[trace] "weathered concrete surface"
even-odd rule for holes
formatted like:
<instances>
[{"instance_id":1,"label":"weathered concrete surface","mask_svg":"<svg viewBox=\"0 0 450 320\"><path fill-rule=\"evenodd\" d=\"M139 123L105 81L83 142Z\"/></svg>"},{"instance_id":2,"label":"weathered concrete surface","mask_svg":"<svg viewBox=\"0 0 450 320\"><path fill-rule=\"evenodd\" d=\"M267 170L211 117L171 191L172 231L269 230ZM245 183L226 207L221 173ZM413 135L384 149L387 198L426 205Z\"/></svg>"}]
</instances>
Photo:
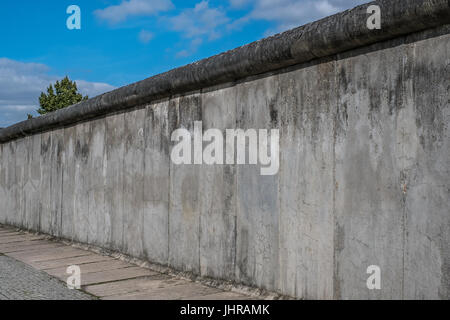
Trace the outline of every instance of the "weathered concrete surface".
<instances>
[{"instance_id":1,"label":"weathered concrete surface","mask_svg":"<svg viewBox=\"0 0 450 320\"><path fill-rule=\"evenodd\" d=\"M232 165L224 165L222 166L203 166L200 171L199 202L200 219L199 224L200 233L199 242L199 259L200 272L202 276L221 279L234 279L236 256L237 199L237 167ZM220 88L212 88L202 94L202 118L204 131L210 128L222 130L234 127L237 119L236 100L236 90L232 87L227 87L215 90Z\"/></svg>"},{"instance_id":2,"label":"weathered concrete surface","mask_svg":"<svg viewBox=\"0 0 450 320\"><path fill-rule=\"evenodd\" d=\"M450 236L449 232L450 222L449 127L449 92L448 61L450 46L448 35L372 52L366 55L341 55L337 65L337 73L340 80L335 149L336 190L335 195L336 221L335 240L335 291L341 298L436 299L449 299L448 288ZM358 272L361 265L379 265L383 271L383 291L368 291L363 281L367 276Z\"/></svg>"},{"instance_id":3,"label":"weathered concrete surface","mask_svg":"<svg viewBox=\"0 0 450 320\"><path fill-rule=\"evenodd\" d=\"M137 103L147 87L149 96L167 86L166 80L155 80L123 89L122 93L137 90L125 99L126 112L108 114L103 117L9 141L0 145L0 222L50 233L68 239L116 250L161 265L203 276L232 281L306 299L450 299L450 202L449 89L450 25L443 26L336 54L322 46L309 48L324 58L213 87L200 81L203 89L144 104ZM174 165L169 157L172 146L169 135L181 126L192 131L195 120L202 120L204 128L280 129L280 170L276 176L261 176L257 166ZM407 33L416 30L403 18L426 12L441 17L449 13L448 1L380 1L387 7L387 21ZM366 269L371 265L381 266L382 290L368 290ZM104 96L79 110L101 110L110 102L112 111L116 110L113 101ZM334 25L330 22L358 18L351 12L318 23L327 30ZM201 63L202 71L189 77L209 79L208 60ZM390 33L389 38L398 35L396 28L377 32L371 41L384 39L383 32ZM427 28L441 18L418 23L418 28ZM229 72L222 81L238 79L238 73ZM177 85L185 89L186 79L181 76ZM15 128L0 134L11 139ZM274 50L274 39L264 43ZM328 38L321 44L339 41ZM45 119L59 119L59 113ZM423 10L416 7L419 2L425 6ZM232 59L234 52L223 55ZM256 43L249 50L259 50Z\"/></svg>"}]
</instances>

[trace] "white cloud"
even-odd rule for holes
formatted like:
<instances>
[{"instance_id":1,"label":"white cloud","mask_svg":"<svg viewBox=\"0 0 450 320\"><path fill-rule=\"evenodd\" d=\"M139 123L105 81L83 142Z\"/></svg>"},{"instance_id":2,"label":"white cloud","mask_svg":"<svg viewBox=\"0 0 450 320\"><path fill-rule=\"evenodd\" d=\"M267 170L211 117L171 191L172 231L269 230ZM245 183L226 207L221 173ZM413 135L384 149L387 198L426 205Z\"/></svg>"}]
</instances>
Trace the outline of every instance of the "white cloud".
<instances>
[{"instance_id":1,"label":"white cloud","mask_svg":"<svg viewBox=\"0 0 450 320\"><path fill-rule=\"evenodd\" d=\"M100 94L114 90L116 87L113 86L106 83L88 82L89 81L79 80L75 80L76 83L79 90L83 95L87 95L91 98L100 95Z\"/></svg>"},{"instance_id":2,"label":"white cloud","mask_svg":"<svg viewBox=\"0 0 450 320\"><path fill-rule=\"evenodd\" d=\"M99 19L104 20L112 24L114 24L125 21L127 18L135 16L149 16L156 15L161 12L167 11L174 8L174 6L171 0L124 0L118 5L114 5L107 7L103 9L96 10L94 13Z\"/></svg>"},{"instance_id":3,"label":"white cloud","mask_svg":"<svg viewBox=\"0 0 450 320\"><path fill-rule=\"evenodd\" d=\"M239 8L239 9L244 7L250 3L254 1L251 0L229 0L230 4L232 8Z\"/></svg>"},{"instance_id":4,"label":"white cloud","mask_svg":"<svg viewBox=\"0 0 450 320\"><path fill-rule=\"evenodd\" d=\"M189 42L184 49L183 49L176 54L177 58L187 57L197 52L198 49L205 40L210 41L215 40L220 38L225 30L230 20L227 16L224 9L220 7L216 8L210 7L208 0L203 0L195 5L194 8L189 8L184 10L176 16L164 19L171 30L179 32L184 38L189 39Z\"/></svg>"},{"instance_id":5,"label":"white cloud","mask_svg":"<svg viewBox=\"0 0 450 320\"><path fill-rule=\"evenodd\" d=\"M200 38L196 38L191 41L188 47L178 52L176 55L177 58L182 58L190 56L193 54L195 54L200 46L203 42L204 41Z\"/></svg>"},{"instance_id":6,"label":"white cloud","mask_svg":"<svg viewBox=\"0 0 450 320\"><path fill-rule=\"evenodd\" d=\"M328 15L334 14L340 11L340 8L334 5L327 0L320 0L322 1L318 1L315 5L315 8L319 14Z\"/></svg>"},{"instance_id":7,"label":"white cloud","mask_svg":"<svg viewBox=\"0 0 450 320\"><path fill-rule=\"evenodd\" d=\"M49 74L50 68L46 65L35 63L25 63L5 58L0 58L0 127L5 127L17 122L27 119L27 113L33 113L39 106L38 99L41 92L46 90L47 86L64 77ZM75 80L81 93L93 97L102 93L115 89L115 87L105 83L90 82L82 80Z\"/></svg>"},{"instance_id":8,"label":"white cloud","mask_svg":"<svg viewBox=\"0 0 450 320\"><path fill-rule=\"evenodd\" d=\"M196 4L194 8L186 9L176 16L169 18L170 28L175 31L181 32L185 37L190 38L207 37L210 41L219 38L221 34L219 27L223 26L231 20L226 15L224 11L219 8L211 8L209 5L209 1L202 1Z\"/></svg>"},{"instance_id":9,"label":"white cloud","mask_svg":"<svg viewBox=\"0 0 450 320\"><path fill-rule=\"evenodd\" d=\"M153 33L146 30L141 30L138 37L139 37L139 41L144 44L146 44L148 43L153 39L154 35Z\"/></svg>"},{"instance_id":10,"label":"white cloud","mask_svg":"<svg viewBox=\"0 0 450 320\"><path fill-rule=\"evenodd\" d=\"M270 21L275 23L275 29L270 32L278 32L287 30L324 17L367 2L369 0L229 0L232 8L240 9L244 7L251 7L249 14L238 20L233 23L229 28L239 28L244 24L252 20L263 20Z\"/></svg>"}]
</instances>

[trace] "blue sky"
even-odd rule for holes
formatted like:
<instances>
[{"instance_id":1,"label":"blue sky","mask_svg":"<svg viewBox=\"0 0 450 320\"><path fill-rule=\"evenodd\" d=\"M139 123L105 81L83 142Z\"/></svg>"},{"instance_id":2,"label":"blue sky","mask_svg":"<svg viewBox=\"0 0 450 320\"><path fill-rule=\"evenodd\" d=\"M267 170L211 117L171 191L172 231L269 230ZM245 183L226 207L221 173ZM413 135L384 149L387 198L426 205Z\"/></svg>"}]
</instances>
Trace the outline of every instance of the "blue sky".
<instances>
[{"instance_id":1,"label":"blue sky","mask_svg":"<svg viewBox=\"0 0 450 320\"><path fill-rule=\"evenodd\" d=\"M197 1L185 0L42 0L37 1L21 0L1 0L0 8L0 128L26 119L27 113L36 114L39 94L51 83L67 75L77 82L80 90L91 97L113 89L198 60L307 23L368 1L364 0L221 0ZM66 26L67 15L66 10L69 5L78 5L81 10L81 30L69 30Z\"/></svg>"}]
</instances>

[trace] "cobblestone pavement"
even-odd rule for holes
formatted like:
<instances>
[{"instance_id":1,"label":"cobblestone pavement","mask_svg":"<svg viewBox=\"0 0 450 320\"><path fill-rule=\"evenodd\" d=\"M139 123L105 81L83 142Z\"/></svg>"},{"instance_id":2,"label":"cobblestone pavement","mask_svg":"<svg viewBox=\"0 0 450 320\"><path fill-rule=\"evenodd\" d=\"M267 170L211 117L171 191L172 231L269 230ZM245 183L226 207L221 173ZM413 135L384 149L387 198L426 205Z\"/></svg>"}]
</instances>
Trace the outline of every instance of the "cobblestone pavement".
<instances>
[{"instance_id":1,"label":"cobblestone pavement","mask_svg":"<svg viewBox=\"0 0 450 320\"><path fill-rule=\"evenodd\" d=\"M226 291L211 287L185 279L164 274L107 256L74 247L60 242L48 240L45 236L26 233L10 227L0 225L0 299L51 299L92 299L96 298L110 300L248 300L254 298L249 295ZM69 275L65 272L69 266L79 266L81 273L81 291L69 290L65 283Z\"/></svg>"},{"instance_id":2,"label":"cobblestone pavement","mask_svg":"<svg viewBox=\"0 0 450 320\"><path fill-rule=\"evenodd\" d=\"M62 282L50 276L46 273L35 269L21 262L6 256L0 256L0 300L88 300L94 298L85 293L75 290L71 290Z\"/></svg>"}]
</instances>

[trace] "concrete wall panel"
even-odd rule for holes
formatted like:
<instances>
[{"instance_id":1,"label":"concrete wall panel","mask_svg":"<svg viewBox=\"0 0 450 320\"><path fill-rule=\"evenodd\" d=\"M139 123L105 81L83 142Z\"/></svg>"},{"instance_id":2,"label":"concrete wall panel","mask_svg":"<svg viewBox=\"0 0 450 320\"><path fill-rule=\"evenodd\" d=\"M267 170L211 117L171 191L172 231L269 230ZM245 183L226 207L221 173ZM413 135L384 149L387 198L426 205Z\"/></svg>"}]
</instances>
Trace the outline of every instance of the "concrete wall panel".
<instances>
[{"instance_id":1,"label":"concrete wall panel","mask_svg":"<svg viewBox=\"0 0 450 320\"><path fill-rule=\"evenodd\" d=\"M6 211L5 213L6 207L7 198L6 185L6 174L7 170L6 159L6 153L2 150L9 145L4 144L0 144L0 202L4 208L0 208L0 219L4 220L6 216Z\"/></svg>"},{"instance_id":2,"label":"concrete wall panel","mask_svg":"<svg viewBox=\"0 0 450 320\"><path fill-rule=\"evenodd\" d=\"M62 156L62 160L64 164L62 176L62 196L61 219L61 233L63 238L73 240L75 236L75 228L74 223L76 200L75 194L76 186L75 176L76 168L76 158L75 154L77 143L76 130L76 126L72 126L64 128L64 150Z\"/></svg>"},{"instance_id":3,"label":"concrete wall panel","mask_svg":"<svg viewBox=\"0 0 450 320\"><path fill-rule=\"evenodd\" d=\"M26 170L28 170L28 178L24 188L25 192L25 213L24 228L31 230L39 230L39 210L40 188L41 177L40 164L41 142L41 135L39 134L28 137L27 145L28 151L28 161L26 165Z\"/></svg>"},{"instance_id":4,"label":"concrete wall panel","mask_svg":"<svg viewBox=\"0 0 450 320\"><path fill-rule=\"evenodd\" d=\"M412 130L406 131L406 138L414 143L414 148L405 151L404 179L405 191L405 227L407 231L405 235L404 270L404 298L409 299L450 299L450 135L450 102L449 98L450 84L449 70L450 42L448 35L414 43L414 53L414 62L407 65L408 73L412 79L409 90L412 101L411 113L404 115L405 126L411 126Z\"/></svg>"},{"instance_id":5,"label":"concrete wall panel","mask_svg":"<svg viewBox=\"0 0 450 320\"><path fill-rule=\"evenodd\" d=\"M125 143L125 118L124 114L118 114L109 116L105 118L106 135L105 140L105 164L104 168L105 172L105 230L104 234L106 240L105 245L114 250L123 250L124 246L124 165ZM111 228L108 229L107 223Z\"/></svg>"},{"instance_id":6,"label":"concrete wall panel","mask_svg":"<svg viewBox=\"0 0 450 320\"><path fill-rule=\"evenodd\" d=\"M188 164L184 165L176 165L171 162L170 169L170 196L169 219L169 266L182 270L190 271L196 274L200 274L200 204L199 200L200 196L200 166ZM193 136L194 130L194 121L201 121L201 98L198 92L190 95L174 98L169 105L169 114L170 132L178 128L186 128Z\"/></svg>"},{"instance_id":7,"label":"concrete wall panel","mask_svg":"<svg viewBox=\"0 0 450 320\"><path fill-rule=\"evenodd\" d=\"M90 228L89 223L89 181L90 177L93 173L88 170L88 160L92 151L90 147L90 128L91 124L88 122L77 124L75 134L76 139L75 150L75 169L74 182L75 186L74 193L74 216L73 220L74 228L74 235L73 239L78 242L89 243L89 232Z\"/></svg>"},{"instance_id":8,"label":"concrete wall panel","mask_svg":"<svg viewBox=\"0 0 450 320\"><path fill-rule=\"evenodd\" d=\"M14 223L16 225L21 225L25 218L26 217L25 213L26 207L25 197L25 192L24 188L28 179L28 171L26 167L29 155L27 147L28 147L26 138L16 140L16 150L17 154L25 156L16 156L15 161L15 169L14 200L15 204Z\"/></svg>"},{"instance_id":9,"label":"concrete wall panel","mask_svg":"<svg viewBox=\"0 0 450 320\"><path fill-rule=\"evenodd\" d=\"M237 218L236 253L236 276L237 280L248 285L258 286L266 289L273 290L277 287L279 268L279 217L280 213L279 206L279 175L269 176L260 176L260 165L238 165L237 170ZM279 93L279 86L278 75L240 84L237 88L237 128L244 129L271 129L273 125L273 111L277 106L273 104Z\"/></svg>"},{"instance_id":10,"label":"concrete wall panel","mask_svg":"<svg viewBox=\"0 0 450 320\"><path fill-rule=\"evenodd\" d=\"M40 176L41 176L39 206L40 210L39 221L39 231L47 233L51 233L51 227L52 219L51 215L52 209L51 199L52 185L52 164L51 160L52 144L52 133L49 131L41 134L41 146L40 169Z\"/></svg>"},{"instance_id":11,"label":"concrete wall panel","mask_svg":"<svg viewBox=\"0 0 450 320\"><path fill-rule=\"evenodd\" d=\"M90 243L97 245L102 245L107 242L106 237L108 233L109 225L105 211L105 180L106 172L104 167L105 165L105 119L101 118L91 122L90 133L90 150L88 162L88 171L96 174L90 174L88 182L89 196L88 202L89 218L89 235Z\"/></svg>"},{"instance_id":12,"label":"concrete wall panel","mask_svg":"<svg viewBox=\"0 0 450 320\"><path fill-rule=\"evenodd\" d=\"M134 111L124 114L124 137L125 141L124 150L124 163L123 167L124 171L123 180L123 202L124 206L123 213L124 232L123 236L124 242L124 252L134 256L141 257L143 252L143 232L144 228L143 223L144 197L144 169L145 139L144 135L145 119L146 109L140 108Z\"/></svg>"},{"instance_id":13,"label":"concrete wall panel","mask_svg":"<svg viewBox=\"0 0 450 320\"><path fill-rule=\"evenodd\" d=\"M170 159L169 150L170 140L168 110L169 106L169 100L159 103L147 106L145 112L144 136L145 140L143 182L143 199L144 203L143 214L143 251L145 258L155 263L163 265L167 265L168 261L169 247L169 215Z\"/></svg>"},{"instance_id":14,"label":"concrete wall panel","mask_svg":"<svg viewBox=\"0 0 450 320\"><path fill-rule=\"evenodd\" d=\"M335 268L335 290L336 298L350 299L359 298L376 298L401 299L403 294L403 257L405 226L405 214L402 184L402 163L406 160L405 148L411 148L410 142L404 135L405 116L410 112L413 106L409 90L411 79L405 71L405 65L412 63L413 56L410 46L403 45L393 48L388 48L350 57L344 56L337 62L337 72L339 81L338 104L338 119L335 150L336 156L336 193ZM380 266L383 277L382 290L368 290L365 281L369 276L366 272L370 265Z\"/></svg>"},{"instance_id":15,"label":"concrete wall panel","mask_svg":"<svg viewBox=\"0 0 450 320\"><path fill-rule=\"evenodd\" d=\"M334 227L333 204L334 180L334 117L336 110L336 102L335 62L331 61L316 65L309 65L297 70L280 75L280 94L277 100L279 119L281 130L281 146L280 197L280 291L306 299L316 298L333 299L333 233Z\"/></svg>"},{"instance_id":16,"label":"concrete wall panel","mask_svg":"<svg viewBox=\"0 0 450 320\"><path fill-rule=\"evenodd\" d=\"M236 196L237 190L236 167L232 165L203 165L200 174L200 226L200 261L201 275L222 279L234 279L235 275L236 235ZM226 129L236 127L236 88L231 86L203 93L202 102L202 119L204 132L209 129L220 129L224 138ZM224 158L226 154L226 147L224 142Z\"/></svg>"},{"instance_id":17,"label":"concrete wall panel","mask_svg":"<svg viewBox=\"0 0 450 320\"><path fill-rule=\"evenodd\" d=\"M51 138L52 142L51 147L50 163L51 167L50 202L50 220L50 233L60 237L62 230L63 185L63 169L66 165L63 163L64 157L65 142L64 137L64 129L58 129L51 132Z\"/></svg>"}]
</instances>

